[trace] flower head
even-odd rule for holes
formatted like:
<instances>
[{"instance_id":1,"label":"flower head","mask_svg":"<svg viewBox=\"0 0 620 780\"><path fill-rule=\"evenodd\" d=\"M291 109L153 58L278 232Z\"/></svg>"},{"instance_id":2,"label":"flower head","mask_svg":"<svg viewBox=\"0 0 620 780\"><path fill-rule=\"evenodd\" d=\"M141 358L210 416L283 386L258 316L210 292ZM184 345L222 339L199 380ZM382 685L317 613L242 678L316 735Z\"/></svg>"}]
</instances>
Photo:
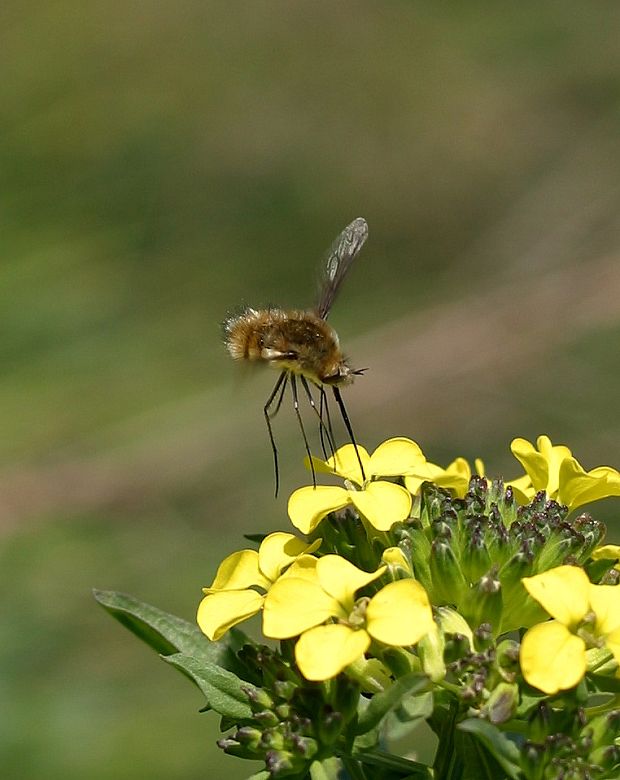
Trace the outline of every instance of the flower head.
<instances>
[{"instance_id":1,"label":"flower head","mask_svg":"<svg viewBox=\"0 0 620 780\"><path fill-rule=\"evenodd\" d=\"M362 447L349 444L342 447L328 460L312 459L315 471L339 476L345 480L345 487L333 486L303 487L293 492L289 500L288 508L289 516L294 526L304 533L310 533L328 513L353 505L377 530L386 531L396 522L406 519L411 509L412 501L409 491L400 485L376 478L404 475L424 457L418 445L406 438L395 438L382 443L371 455ZM363 466L365 479L361 472L358 454Z\"/></svg>"},{"instance_id":2,"label":"flower head","mask_svg":"<svg viewBox=\"0 0 620 780\"><path fill-rule=\"evenodd\" d=\"M548 694L553 694L574 687L583 677L587 669L586 650L592 647L606 647L620 664L620 585L611 586L591 584L583 569L573 566L560 566L535 576L524 578L523 583L528 592L554 619L534 626L527 631L521 643L520 657L523 674L527 682Z\"/></svg>"},{"instance_id":3,"label":"flower head","mask_svg":"<svg viewBox=\"0 0 620 780\"><path fill-rule=\"evenodd\" d=\"M520 489L530 500L537 491L544 490L549 497L573 509L589 502L612 496L620 496L620 472L609 466L600 466L587 472L573 456L571 450L563 445L553 445L548 436L538 436L536 447L524 438L515 438L511 444L511 450L522 465L529 479L529 486L518 479Z\"/></svg>"},{"instance_id":4,"label":"flower head","mask_svg":"<svg viewBox=\"0 0 620 780\"><path fill-rule=\"evenodd\" d=\"M303 578L292 576L280 579L270 590L266 597L263 618L263 631L266 636L278 639L300 636L295 649L296 661L303 675L310 680L327 680L362 657L373 639L387 645L404 646L415 644L434 626L430 604L424 588L413 579L404 579L388 584L371 597L355 598L356 592L382 575L385 570L384 565L374 572L364 572L340 556L327 555L315 561L314 576Z\"/></svg>"},{"instance_id":5,"label":"flower head","mask_svg":"<svg viewBox=\"0 0 620 780\"><path fill-rule=\"evenodd\" d=\"M197 619L200 629L212 640L217 640L230 628L257 613L263 605L265 593L278 578L287 567L299 560L299 567L303 569L304 563L299 556L307 555L318 547L320 540L310 545L291 534L280 532L267 535L261 544L258 551L248 549L235 552L223 560L210 587L204 588L205 597L199 605Z\"/></svg>"}]
</instances>

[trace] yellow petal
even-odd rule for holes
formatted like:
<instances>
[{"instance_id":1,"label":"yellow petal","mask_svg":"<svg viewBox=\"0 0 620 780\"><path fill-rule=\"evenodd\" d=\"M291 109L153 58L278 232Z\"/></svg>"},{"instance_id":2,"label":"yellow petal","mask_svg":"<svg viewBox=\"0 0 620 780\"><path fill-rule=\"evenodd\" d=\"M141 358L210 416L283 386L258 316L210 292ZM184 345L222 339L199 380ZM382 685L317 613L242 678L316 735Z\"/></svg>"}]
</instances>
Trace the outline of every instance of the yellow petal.
<instances>
[{"instance_id":1,"label":"yellow petal","mask_svg":"<svg viewBox=\"0 0 620 780\"><path fill-rule=\"evenodd\" d=\"M620 628L620 585L598 585L590 584L590 605L596 616L596 621L595 630L598 635L608 635Z\"/></svg>"},{"instance_id":2,"label":"yellow petal","mask_svg":"<svg viewBox=\"0 0 620 780\"><path fill-rule=\"evenodd\" d=\"M274 582L285 568L291 564L297 557L309 549L308 543L292 534L281 532L276 532L266 536L259 548L259 566L260 570L270 582ZM313 548L316 549L316 543Z\"/></svg>"},{"instance_id":3,"label":"yellow petal","mask_svg":"<svg viewBox=\"0 0 620 780\"><path fill-rule=\"evenodd\" d=\"M538 436L537 443L540 452L546 458L548 466L548 482L546 488L548 495L553 496L557 493L560 484L559 477L560 468L563 461L568 458L572 458L572 454L569 448L563 445L553 445L548 436Z\"/></svg>"},{"instance_id":4,"label":"yellow petal","mask_svg":"<svg viewBox=\"0 0 620 780\"><path fill-rule=\"evenodd\" d=\"M405 480L404 478L406 489L413 495L417 495L421 486L423 482L427 481L426 477L412 476L405 476Z\"/></svg>"},{"instance_id":5,"label":"yellow petal","mask_svg":"<svg viewBox=\"0 0 620 780\"><path fill-rule=\"evenodd\" d=\"M613 655L617 663L620 665L620 627L607 636L605 643L607 648Z\"/></svg>"},{"instance_id":6,"label":"yellow petal","mask_svg":"<svg viewBox=\"0 0 620 780\"><path fill-rule=\"evenodd\" d=\"M532 597L553 617L566 626L574 627L581 621L589 610L590 583L586 574L581 568L566 565L551 569L541 574L521 579L523 584Z\"/></svg>"},{"instance_id":7,"label":"yellow petal","mask_svg":"<svg viewBox=\"0 0 620 780\"><path fill-rule=\"evenodd\" d=\"M536 494L536 491L532 484L531 480L528 474L523 475L523 476L505 483L505 487L511 487L516 500L520 504L524 505L529 503L533 499Z\"/></svg>"},{"instance_id":8,"label":"yellow petal","mask_svg":"<svg viewBox=\"0 0 620 780\"><path fill-rule=\"evenodd\" d=\"M304 633L297 642L295 649L296 662L301 672L306 679L316 681L326 680L335 676L365 653L370 643L370 638L366 632L362 630L355 631L348 626L337 624L331 624L324 626L319 626Z\"/></svg>"},{"instance_id":9,"label":"yellow petal","mask_svg":"<svg viewBox=\"0 0 620 780\"><path fill-rule=\"evenodd\" d=\"M592 559L597 560L605 559L612 560L620 560L620 545L608 544L597 547L592 553Z\"/></svg>"},{"instance_id":10,"label":"yellow petal","mask_svg":"<svg viewBox=\"0 0 620 780\"><path fill-rule=\"evenodd\" d=\"M559 501L572 509L590 502L612 496L620 496L620 475L614 468L603 466L586 473L576 459L571 457L564 460L561 465L559 472Z\"/></svg>"},{"instance_id":11,"label":"yellow petal","mask_svg":"<svg viewBox=\"0 0 620 780\"><path fill-rule=\"evenodd\" d=\"M348 614L336 600L323 590L318 581L290 576L283 576L271 587L265 598L263 613L263 632L265 636L276 639L283 639L299 635L304 631L322 623L331 617L346 618Z\"/></svg>"},{"instance_id":12,"label":"yellow petal","mask_svg":"<svg viewBox=\"0 0 620 780\"><path fill-rule=\"evenodd\" d=\"M478 476L482 477L486 477L486 471L484 461L477 457L474 461L475 472Z\"/></svg>"},{"instance_id":13,"label":"yellow petal","mask_svg":"<svg viewBox=\"0 0 620 780\"><path fill-rule=\"evenodd\" d=\"M575 686L584 676L586 669L586 648L582 639L568 631L566 627L556 621L538 624L528 630L522 640L520 652L520 661L523 674L528 683L548 694L554 694L561 690L566 690Z\"/></svg>"},{"instance_id":14,"label":"yellow petal","mask_svg":"<svg viewBox=\"0 0 620 780\"><path fill-rule=\"evenodd\" d=\"M515 438L511 444L511 450L513 454L519 461L530 478L535 491L546 490L549 479L549 469L547 459L539 452L535 448L530 442L522 438Z\"/></svg>"},{"instance_id":15,"label":"yellow petal","mask_svg":"<svg viewBox=\"0 0 620 780\"><path fill-rule=\"evenodd\" d=\"M464 497L468 489L471 476L471 470L469 464L465 458L459 457L449 464L447 468L433 480L438 486L454 490L458 497Z\"/></svg>"},{"instance_id":16,"label":"yellow petal","mask_svg":"<svg viewBox=\"0 0 620 780\"><path fill-rule=\"evenodd\" d=\"M370 601L366 610L367 629L371 636L385 644L399 646L411 645L416 643L435 626L430 605L426 591L420 583L412 579L402 579L384 586Z\"/></svg>"},{"instance_id":17,"label":"yellow petal","mask_svg":"<svg viewBox=\"0 0 620 780\"><path fill-rule=\"evenodd\" d=\"M345 610L345 615L353 608L354 596L355 592L379 577L385 570L384 566L373 572L366 572L358 568L347 560L337 555L326 555L318 560L316 570L318 579L323 590L336 600Z\"/></svg>"},{"instance_id":18,"label":"yellow petal","mask_svg":"<svg viewBox=\"0 0 620 780\"><path fill-rule=\"evenodd\" d=\"M266 588L271 582L259 571L259 554L253 550L242 550L231 554L221 562L212 585L208 588L203 589L203 592L208 593L221 590L234 590L245 589L254 585Z\"/></svg>"},{"instance_id":19,"label":"yellow petal","mask_svg":"<svg viewBox=\"0 0 620 780\"><path fill-rule=\"evenodd\" d=\"M311 555L303 554L297 558L289 568L281 575L281 579L284 578L293 576L299 578L317 581L316 566L318 559Z\"/></svg>"},{"instance_id":20,"label":"yellow petal","mask_svg":"<svg viewBox=\"0 0 620 780\"><path fill-rule=\"evenodd\" d=\"M309 486L295 490L289 498L288 507L288 513L293 525L303 533L307 534L311 532L327 514L347 506L350 502L349 491L337 486Z\"/></svg>"},{"instance_id":21,"label":"yellow petal","mask_svg":"<svg viewBox=\"0 0 620 780\"><path fill-rule=\"evenodd\" d=\"M367 479L370 473L370 458L367 451L364 447L357 445L357 451L353 444L347 444L337 450L335 454L324 462L327 470L336 475L360 485L365 481L361 473L359 460L361 460L364 470Z\"/></svg>"},{"instance_id":22,"label":"yellow petal","mask_svg":"<svg viewBox=\"0 0 620 780\"><path fill-rule=\"evenodd\" d=\"M380 445L373 453L370 459L369 469L372 476L395 476L404 475L420 463L424 463L426 459L419 445L410 439L403 437L397 437L388 440Z\"/></svg>"},{"instance_id":23,"label":"yellow petal","mask_svg":"<svg viewBox=\"0 0 620 780\"><path fill-rule=\"evenodd\" d=\"M233 591L221 591L209 594L201 602L198 608L197 621L200 628L210 640L217 640L233 626L257 613L263 604L264 597L253 590L237 590Z\"/></svg>"},{"instance_id":24,"label":"yellow petal","mask_svg":"<svg viewBox=\"0 0 620 780\"><path fill-rule=\"evenodd\" d=\"M366 485L365 489L358 491L349 491L350 498L358 509L368 520L375 529L382 531L388 531L394 523L407 519L411 510L412 502L411 493L400 485L383 481L376 481Z\"/></svg>"},{"instance_id":25,"label":"yellow petal","mask_svg":"<svg viewBox=\"0 0 620 780\"><path fill-rule=\"evenodd\" d=\"M404 572L409 576L413 575L411 563L405 555L400 547L389 547L384 550L381 559L390 569L394 573Z\"/></svg>"}]
</instances>

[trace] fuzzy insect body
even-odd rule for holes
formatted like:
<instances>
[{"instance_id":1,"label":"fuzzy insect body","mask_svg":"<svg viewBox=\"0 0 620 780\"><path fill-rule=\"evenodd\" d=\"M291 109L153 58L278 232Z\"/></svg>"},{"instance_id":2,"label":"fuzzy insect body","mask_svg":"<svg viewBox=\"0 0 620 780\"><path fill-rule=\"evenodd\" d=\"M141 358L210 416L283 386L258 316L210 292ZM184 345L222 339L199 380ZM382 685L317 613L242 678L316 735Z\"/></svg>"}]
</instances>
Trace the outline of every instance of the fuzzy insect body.
<instances>
[{"instance_id":1,"label":"fuzzy insect body","mask_svg":"<svg viewBox=\"0 0 620 780\"><path fill-rule=\"evenodd\" d=\"M286 370L305 377L315 385L333 385L342 386L352 383L354 373L341 350L337 333L326 321L313 312L299 310L287 311L274 308L263 310L248 308L240 315L230 318L225 325L227 350L234 359L265 363L279 370Z\"/></svg>"}]
</instances>

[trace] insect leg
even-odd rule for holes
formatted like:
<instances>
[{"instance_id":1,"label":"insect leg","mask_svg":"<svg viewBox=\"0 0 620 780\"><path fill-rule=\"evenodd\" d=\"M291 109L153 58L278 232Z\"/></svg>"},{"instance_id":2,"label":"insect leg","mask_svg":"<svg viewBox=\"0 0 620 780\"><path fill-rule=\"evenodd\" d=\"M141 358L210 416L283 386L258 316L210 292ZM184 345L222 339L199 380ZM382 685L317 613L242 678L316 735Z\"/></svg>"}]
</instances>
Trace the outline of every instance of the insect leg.
<instances>
[{"instance_id":1,"label":"insect leg","mask_svg":"<svg viewBox=\"0 0 620 780\"><path fill-rule=\"evenodd\" d=\"M325 410L325 415L327 422L327 429L331 443L330 447L333 455L335 454L336 445L328 402L328 398L324 386L319 386L320 396L319 412L322 420L323 416L323 407Z\"/></svg>"},{"instance_id":2,"label":"insect leg","mask_svg":"<svg viewBox=\"0 0 620 780\"><path fill-rule=\"evenodd\" d=\"M290 376L290 380L293 398L293 402L295 411L302 434L306 451L310 464L313 482L313 485L316 489L316 476L312 459L312 457L299 408L296 379L295 374L291 373Z\"/></svg>"},{"instance_id":3,"label":"insect leg","mask_svg":"<svg viewBox=\"0 0 620 780\"><path fill-rule=\"evenodd\" d=\"M288 376L288 372L283 371L280 375L274 387L265 404L263 411L268 430L271 445L273 454L275 477L275 497L277 497L279 489L279 479L278 454L271 424L271 420L275 415L280 407L286 386ZM275 410L273 413L269 410L279 392L280 393Z\"/></svg>"},{"instance_id":4,"label":"insect leg","mask_svg":"<svg viewBox=\"0 0 620 780\"><path fill-rule=\"evenodd\" d=\"M332 387L334 396L338 405L346 428L352 444L353 444L360 467L363 480L366 480L364 469L359 452L350 421L347 414L346 410L339 388L335 386Z\"/></svg>"},{"instance_id":5,"label":"insect leg","mask_svg":"<svg viewBox=\"0 0 620 780\"><path fill-rule=\"evenodd\" d=\"M304 376L300 374L300 380L301 382L311 407L319 419L319 432L322 451L325 459L329 458L328 457L325 445L325 437L326 435L332 456L334 453L334 448L332 439L330 437L330 433L326 427L323 419L322 412L318 410L312 396L308 382Z\"/></svg>"}]
</instances>

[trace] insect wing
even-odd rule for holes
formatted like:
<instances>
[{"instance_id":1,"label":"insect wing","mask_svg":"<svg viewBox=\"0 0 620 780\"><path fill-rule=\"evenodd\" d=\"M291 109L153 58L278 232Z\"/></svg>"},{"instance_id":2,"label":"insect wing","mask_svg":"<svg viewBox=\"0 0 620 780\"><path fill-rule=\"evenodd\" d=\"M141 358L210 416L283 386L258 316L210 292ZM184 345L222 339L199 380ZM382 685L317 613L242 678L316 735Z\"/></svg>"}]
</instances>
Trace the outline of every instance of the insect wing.
<instances>
[{"instance_id":1,"label":"insect wing","mask_svg":"<svg viewBox=\"0 0 620 780\"><path fill-rule=\"evenodd\" d=\"M360 217L351 222L342 232L334 242L328 251L322 275L319 298L316 311L319 317L326 320L340 286L350 267L368 237L368 226L365 220Z\"/></svg>"}]
</instances>

